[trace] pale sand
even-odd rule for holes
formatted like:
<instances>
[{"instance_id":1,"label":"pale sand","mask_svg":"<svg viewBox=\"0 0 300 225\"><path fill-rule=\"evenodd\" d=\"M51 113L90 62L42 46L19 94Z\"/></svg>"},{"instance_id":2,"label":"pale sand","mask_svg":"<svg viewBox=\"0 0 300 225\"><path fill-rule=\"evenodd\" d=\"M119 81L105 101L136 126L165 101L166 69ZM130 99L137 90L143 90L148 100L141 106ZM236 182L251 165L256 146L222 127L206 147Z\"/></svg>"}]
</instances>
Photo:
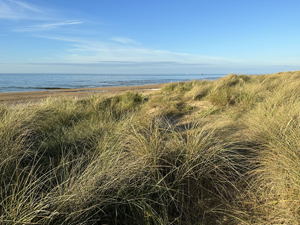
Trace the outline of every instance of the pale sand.
<instances>
[{"instance_id":1,"label":"pale sand","mask_svg":"<svg viewBox=\"0 0 300 225\"><path fill-rule=\"evenodd\" d=\"M138 93L146 94L160 89L164 84L155 84L151 85L132 86L116 87L107 87L91 88L69 89L62 89L52 90L38 91L20 92L16 92L0 93L0 104L10 105L15 104L32 102L36 102L49 97L63 97L63 96L67 97L82 98L97 94L100 94L104 96L111 96L117 94L121 94L127 91L140 92Z\"/></svg>"}]
</instances>

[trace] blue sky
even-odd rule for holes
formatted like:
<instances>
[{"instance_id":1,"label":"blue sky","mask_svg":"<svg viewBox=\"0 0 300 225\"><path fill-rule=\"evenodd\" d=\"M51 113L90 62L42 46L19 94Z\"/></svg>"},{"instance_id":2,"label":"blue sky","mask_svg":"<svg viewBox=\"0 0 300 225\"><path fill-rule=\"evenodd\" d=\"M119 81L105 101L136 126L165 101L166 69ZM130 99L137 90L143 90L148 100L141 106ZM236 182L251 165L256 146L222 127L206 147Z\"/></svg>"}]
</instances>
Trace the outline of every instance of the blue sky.
<instances>
[{"instance_id":1,"label":"blue sky","mask_svg":"<svg viewBox=\"0 0 300 225\"><path fill-rule=\"evenodd\" d=\"M300 0L194 0L153 0L149 1L133 0L113 0L109 1L95 0L82 1L60 0L43 1L39 0L0 0L0 73L79 73L138 74L223 73L256 74L300 70Z\"/></svg>"}]
</instances>

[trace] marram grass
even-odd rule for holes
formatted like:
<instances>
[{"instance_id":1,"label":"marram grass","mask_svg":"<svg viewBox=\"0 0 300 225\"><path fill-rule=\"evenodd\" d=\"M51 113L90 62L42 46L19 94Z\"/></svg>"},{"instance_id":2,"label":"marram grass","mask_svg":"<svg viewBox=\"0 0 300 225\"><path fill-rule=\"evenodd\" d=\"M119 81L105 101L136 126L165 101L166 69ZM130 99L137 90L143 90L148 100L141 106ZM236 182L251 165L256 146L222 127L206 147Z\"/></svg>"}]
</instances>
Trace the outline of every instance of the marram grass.
<instances>
[{"instance_id":1,"label":"marram grass","mask_svg":"<svg viewBox=\"0 0 300 225\"><path fill-rule=\"evenodd\" d=\"M146 96L136 93L128 92L122 95L105 98L97 95L78 100L64 98L48 99L21 107L0 107L0 224L179 224L300 224L300 218L300 169L300 154L299 150L300 136L300 71L251 76L231 74L216 81L195 81L175 83L164 86L161 90Z\"/></svg>"}]
</instances>

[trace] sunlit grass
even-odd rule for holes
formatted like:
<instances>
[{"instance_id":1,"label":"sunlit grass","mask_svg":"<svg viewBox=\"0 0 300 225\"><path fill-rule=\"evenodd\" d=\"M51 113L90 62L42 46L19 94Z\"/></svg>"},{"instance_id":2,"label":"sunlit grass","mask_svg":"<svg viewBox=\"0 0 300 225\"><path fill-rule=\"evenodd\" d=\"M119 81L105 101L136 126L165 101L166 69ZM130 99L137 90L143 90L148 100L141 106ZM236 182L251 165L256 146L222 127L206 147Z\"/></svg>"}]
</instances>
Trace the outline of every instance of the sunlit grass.
<instances>
[{"instance_id":1,"label":"sunlit grass","mask_svg":"<svg viewBox=\"0 0 300 225\"><path fill-rule=\"evenodd\" d=\"M78 100L64 98L48 99L21 107L0 107L0 224L270 224L283 223L296 224L300 223L299 203L300 199L300 155L299 150L300 136L299 127L300 113L300 71L267 75L251 76L231 74L216 81L193 81L168 84L158 91L146 96L138 93L127 92L122 95L105 98L97 95Z\"/></svg>"}]
</instances>

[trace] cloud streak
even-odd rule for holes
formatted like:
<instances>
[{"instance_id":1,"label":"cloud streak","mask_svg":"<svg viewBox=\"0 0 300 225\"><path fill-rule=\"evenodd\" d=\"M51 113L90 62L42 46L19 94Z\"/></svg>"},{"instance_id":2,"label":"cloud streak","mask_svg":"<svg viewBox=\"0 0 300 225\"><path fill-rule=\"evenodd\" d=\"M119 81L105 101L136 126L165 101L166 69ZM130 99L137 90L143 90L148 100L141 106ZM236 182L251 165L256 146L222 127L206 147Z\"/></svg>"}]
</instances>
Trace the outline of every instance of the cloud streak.
<instances>
[{"instance_id":1,"label":"cloud streak","mask_svg":"<svg viewBox=\"0 0 300 225\"><path fill-rule=\"evenodd\" d=\"M134 44L134 45L138 44L137 42L132 39L121 37L115 37L111 38L111 40L122 44Z\"/></svg>"},{"instance_id":2,"label":"cloud streak","mask_svg":"<svg viewBox=\"0 0 300 225\"><path fill-rule=\"evenodd\" d=\"M136 62L164 62L168 61L170 66L170 62L181 64L191 64L189 65L198 64L223 64L230 63L234 60L231 60L219 57L215 57L203 56L191 54L180 53L163 50L151 49L143 47L129 46L125 47L121 46L102 43L97 44L99 45L92 45L78 44L74 45L74 48L68 50L69 54L65 56L65 60L73 62L91 62L96 60L99 61L114 61L121 62L119 61L127 62L125 61Z\"/></svg>"},{"instance_id":3,"label":"cloud streak","mask_svg":"<svg viewBox=\"0 0 300 225\"><path fill-rule=\"evenodd\" d=\"M27 19L35 20L34 22L28 21L21 23L16 27L10 27L15 34L30 37L47 39L51 46L56 46L55 41L64 43L59 43L57 49L49 49L43 46L46 50L42 57L36 57L31 63L17 64L26 67L57 67L65 68L70 67L75 68L79 68L112 69L124 69L145 68L145 71L149 71L153 68L163 69L168 70L174 68L182 69L185 68L198 68L218 66L227 66L240 61L225 58L175 52L162 49L155 49L144 46L136 40L121 36L122 35L104 39L100 32L97 32L98 28L93 27L93 35L88 36L82 31L91 31L91 23L87 22L83 23L80 19L76 20L54 18L52 14L46 18L47 9L43 8L17 0L0 0L0 19L18 19L22 20ZM27 58L24 62L30 62ZM74 29L67 29L65 28L76 28Z\"/></svg>"},{"instance_id":4,"label":"cloud streak","mask_svg":"<svg viewBox=\"0 0 300 225\"><path fill-rule=\"evenodd\" d=\"M38 7L32 4L29 4L22 1L10 0L0 0L0 19L8 19L12 20L21 19L29 19L31 20L35 18L36 15L41 16L41 14L44 14L44 11Z\"/></svg>"},{"instance_id":5,"label":"cloud streak","mask_svg":"<svg viewBox=\"0 0 300 225\"><path fill-rule=\"evenodd\" d=\"M142 68L143 67L167 67L171 66L176 67L197 66L211 66L211 64L193 64L187 63L167 62L169 61L163 62L159 61L155 62L144 62L124 61L100 61L102 62L94 63L17 63L14 65L31 66L53 66L82 67L86 67L107 68L129 68L134 67L134 68L138 67Z\"/></svg>"},{"instance_id":6,"label":"cloud streak","mask_svg":"<svg viewBox=\"0 0 300 225\"><path fill-rule=\"evenodd\" d=\"M36 6L20 1L12 0L10 0L8 1L14 4L19 5L21 8L26 9L30 11L38 12L39 13L43 13L43 11Z\"/></svg>"},{"instance_id":7,"label":"cloud streak","mask_svg":"<svg viewBox=\"0 0 300 225\"><path fill-rule=\"evenodd\" d=\"M55 23L42 24L38 25L29 26L14 28L13 31L18 32L25 32L42 31L56 29L62 27L77 25L81 24L84 22L74 20L70 20L68 21L63 21Z\"/></svg>"},{"instance_id":8,"label":"cloud streak","mask_svg":"<svg viewBox=\"0 0 300 225\"><path fill-rule=\"evenodd\" d=\"M241 61L219 57L205 56L192 54L173 52L165 50L147 48L140 45L127 44L125 45L109 41L96 41L86 40L74 37L62 36L38 36L38 37L70 43L69 47L59 56L59 61L69 63L96 63L94 62L103 63L108 63L112 64L116 61L115 66L134 66L149 65L152 61L154 66L159 64L157 63L161 61L161 65L169 66L188 65L192 66L199 65L222 65L235 63Z\"/></svg>"}]
</instances>

